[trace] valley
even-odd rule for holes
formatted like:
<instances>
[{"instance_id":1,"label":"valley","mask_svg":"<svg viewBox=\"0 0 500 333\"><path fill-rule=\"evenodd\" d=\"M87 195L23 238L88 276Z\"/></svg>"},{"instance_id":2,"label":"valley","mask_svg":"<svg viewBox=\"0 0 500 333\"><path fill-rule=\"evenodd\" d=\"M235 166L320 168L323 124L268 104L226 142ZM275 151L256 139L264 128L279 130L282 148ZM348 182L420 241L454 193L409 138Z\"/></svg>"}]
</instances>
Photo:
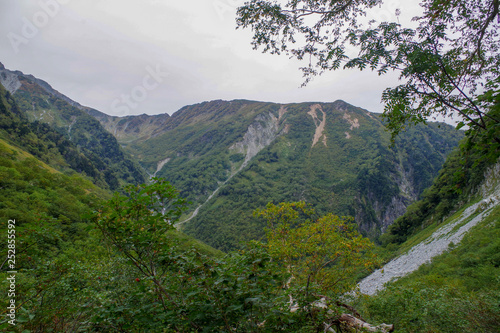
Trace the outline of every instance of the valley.
<instances>
[{"instance_id":1,"label":"valley","mask_svg":"<svg viewBox=\"0 0 500 333\"><path fill-rule=\"evenodd\" d=\"M45 310L37 307L43 296L20 296L37 316L25 321L40 324L46 317L57 323L60 298L73 305L64 310L69 321L88 328L95 324L79 322L76 316L85 316L107 330L109 320L120 322L124 315L131 322L122 328L157 324L152 318L171 306L156 300L169 295L174 310L188 304L187 313L199 313L200 303L214 305L206 314L206 325L215 325L219 311L243 314L245 323L261 323L271 313L264 299L282 302L283 293L269 286L286 283L299 296L302 280L293 283L286 270L277 266L275 251L306 251L298 257L311 261L317 254L346 256L346 263L331 266L334 272L348 274L336 293L345 293L359 282L360 294L350 303L363 310L371 323L389 322L407 326L407 315L393 314L378 302L394 302L394 308L402 306L396 298L404 288L431 292L426 298L450 305L450 295L436 293L430 278L458 285L468 303L477 295L488 295L484 288L497 270L495 236L498 230L498 154L493 157L459 146L465 134L441 122L410 127L392 143L381 116L339 100L331 103L274 103L243 100L216 100L183 107L173 114L116 117L85 107L52 89L48 83L17 71L10 71L1 66L0 155L1 194L0 217L20 221L20 283L26 292L50 295ZM257 215L273 214L273 209L295 215L288 239L264 252L266 241L273 242L272 225ZM468 266L449 259L451 250L472 263L482 262L481 269L462 282L449 272L467 270ZM339 224L332 232L314 231L303 245L291 235L316 230L310 222ZM422 328L427 324L427 305L412 303L422 320ZM478 241L490 244L474 256L465 246ZM251 300L258 312L240 312ZM130 313L139 310L147 321L140 323ZM278 316L292 321L293 312L282 311ZM160 210L164 224L156 224L158 216L147 214ZM135 268L153 266L152 272L141 270L140 279ZM93 306L78 312L84 299ZM147 292L120 296L136 288ZM325 291L321 281L310 290ZM372 252L373 248L385 262L383 266ZM386 330L393 325L380 324L376 329ZM32 272L43 275L42 280L33 279ZM463 315L463 308L458 306L455 313ZM441 273L436 265L449 267ZM267 297L254 297L256 290ZM328 275L330 266L321 264ZM217 305L222 296L227 304ZM476 289L470 285L483 280ZM230 306L242 301L241 308ZM153 201L162 199L160 207ZM47 286L48 279L57 283Z\"/></svg>"},{"instance_id":2,"label":"valley","mask_svg":"<svg viewBox=\"0 0 500 333\"><path fill-rule=\"evenodd\" d=\"M138 183L151 176L162 177L171 182L192 204L181 218L179 225L182 230L216 248L226 251L238 248L243 241L262 238L264 225L252 216L254 210L269 203L304 200L316 208L319 213L333 212L337 214L354 216L360 230L374 240L430 185L448 154L463 136L447 124L432 124L412 128L398 138L392 146L380 116L344 102L280 104L241 100L227 101L217 100L184 107L172 114L113 117L80 105L54 90L46 82L20 72L3 69L0 73L1 83L10 87L12 96L30 121L37 121L51 125L88 153L106 158L117 169L107 171L105 177L114 190L127 177L128 182Z\"/></svg>"}]
</instances>

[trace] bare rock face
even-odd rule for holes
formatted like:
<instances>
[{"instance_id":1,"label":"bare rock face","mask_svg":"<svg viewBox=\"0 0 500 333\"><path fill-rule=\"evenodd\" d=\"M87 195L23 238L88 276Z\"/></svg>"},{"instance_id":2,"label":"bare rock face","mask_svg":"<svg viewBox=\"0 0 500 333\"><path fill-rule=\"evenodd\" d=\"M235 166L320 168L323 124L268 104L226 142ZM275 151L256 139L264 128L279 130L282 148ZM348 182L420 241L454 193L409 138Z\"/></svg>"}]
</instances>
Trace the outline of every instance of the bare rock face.
<instances>
[{"instance_id":1,"label":"bare rock face","mask_svg":"<svg viewBox=\"0 0 500 333\"><path fill-rule=\"evenodd\" d=\"M416 270L422 265L429 262L435 257L445 252L449 248L450 244L459 244L468 231L486 218L494 207L500 206L500 183L498 176L500 173L500 163L498 163L485 174L485 179L478 192L482 195L483 199L467 208L458 216L451 217L446 224L441 227L425 240L411 249L405 254L391 261L382 268L376 271L361 281L358 286L362 294L372 295L385 288L386 283L396 280Z\"/></svg>"},{"instance_id":2,"label":"bare rock face","mask_svg":"<svg viewBox=\"0 0 500 333\"><path fill-rule=\"evenodd\" d=\"M413 179L412 170L406 170L394 160L392 171L388 174L388 179L396 186L397 190L393 196L389 198L382 198L369 189L365 197L357 197L358 203L365 202L365 209L358 209L356 212L356 221L361 221L359 226L361 231L369 235L374 235L382 233L399 217L405 213L408 206L417 200L418 196L417 187ZM367 219L366 202L370 205L376 220L371 223L366 223Z\"/></svg>"},{"instance_id":3,"label":"bare rock face","mask_svg":"<svg viewBox=\"0 0 500 333\"><path fill-rule=\"evenodd\" d=\"M21 87L21 83L19 80L18 76L11 72L5 69L5 68L0 62L0 83L4 86L6 90L13 94Z\"/></svg>"},{"instance_id":4,"label":"bare rock face","mask_svg":"<svg viewBox=\"0 0 500 333\"><path fill-rule=\"evenodd\" d=\"M322 108L320 104L315 104L310 107L310 111L308 113L312 118L316 127L316 130L314 135L313 142L311 148L313 148L318 142L321 138L325 147L327 147L327 137L325 133L324 135L324 131L326 123L326 115ZM318 109L321 113L320 117L318 117L318 115L317 111Z\"/></svg>"},{"instance_id":5,"label":"bare rock face","mask_svg":"<svg viewBox=\"0 0 500 333\"><path fill-rule=\"evenodd\" d=\"M379 219L380 223L381 223L380 228L383 233L398 217L404 214L407 208L412 202L403 196L397 196L392 198L391 202L388 206L380 207L379 212L383 212L382 213ZM377 208L375 204L376 211L378 207Z\"/></svg>"},{"instance_id":6,"label":"bare rock face","mask_svg":"<svg viewBox=\"0 0 500 333\"><path fill-rule=\"evenodd\" d=\"M401 166L396 166L396 172L393 176L393 180L395 181L399 188L400 193L396 196L393 197L389 205L377 207L377 202L375 202L375 208L378 213L378 218L381 223L380 228L383 233L397 218L405 213L408 206L412 203L417 200L418 196L413 183L410 176Z\"/></svg>"},{"instance_id":7,"label":"bare rock face","mask_svg":"<svg viewBox=\"0 0 500 333\"><path fill-rule=\"evenodd\" d=\"M278 130L279 120L271 113L266 114L260 114L256 117L254 122L249 126L243 138L243 140L232 145L229 149L237 153L241 153L245 155L245 159L243 163L243 167L264 148L270 145L276 138L279 134Z\"/></svg>"}]
</instances>

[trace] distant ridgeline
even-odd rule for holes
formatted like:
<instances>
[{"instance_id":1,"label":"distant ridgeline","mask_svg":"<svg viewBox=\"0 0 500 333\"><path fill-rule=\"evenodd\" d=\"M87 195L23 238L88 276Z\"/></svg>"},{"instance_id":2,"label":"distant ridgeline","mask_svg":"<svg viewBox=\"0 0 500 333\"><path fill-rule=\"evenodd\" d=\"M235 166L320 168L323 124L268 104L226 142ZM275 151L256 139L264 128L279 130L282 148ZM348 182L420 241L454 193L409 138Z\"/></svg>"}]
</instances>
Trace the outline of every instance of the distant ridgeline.
<instances>
[{"instance_id":1,"label":"distant ridgeline","mask_svg":"<svg viewBox=\"0 0 500 333\"><path fill-rule=\"evenodd\" d=\"M218 100L185 107L171 115L112 117L94 110L88 112L98 120L149 173L170 180L193 204L181 226L184 231L219 249L228 250L238 247L241 241L263 237L264 222L254 217L253 211L269 203L304 200L313 206L319 214L331 213L354 216L362 232L376 239L431 184L441 167L447 154L455 147L464 134L448 125L435 123L411 128L398 138L391 149L390 137L378 115L340 101L332 103L305 103L284 105L243 100L225 101Z\"/></svg>"},{"instance_id":2,"label":"distant ridgeline","mask_svg":"<svg viewBox=\"0 0 500 333\"><path fill-rule=\"evenodd\" d=\"M114 137L101 126L99 122L85 112L85 108L56 91L47 83L30 75L25 75L18 71L9 71L0 63L0 93L2 101L0 105L0 135L8 141L17 145L47 163L61 170L74 170L91 178L93 182L101 187L115 190L127 183L141 183L145 181L144 173L138 164L131 159L123 151Z\"/></svg>"},{"instance_id":3,"label":"distant ridgeline","mask_svg":"<svg viewBox=\"0 0 500 333\"><path fill-rule=\"evenodd\" d=\"M446 124L432 124L411 128L397 139L393 147L379 116L341 101L326 103L277 104L242 100L206 102L182 108L172 115L114 117L83 106L54 90L49 84L30 75L7 70L0 63L1 102L0 135L9 142L20 147L60 170L75 170L91 178L97 185L114 190L126 183L141 183L146 181L144 169L151 176L163 177L174 184L193 204L182 219L181 226L185 232L219 249L226 250L237 248L241 242L262 237L265 222L253 217L253 211L269 203L304 200L313 206L319 215L327 212L355 217L361 231L375 239L432 183L447 155L464 135Z\"/></svg>"}]
</instances>

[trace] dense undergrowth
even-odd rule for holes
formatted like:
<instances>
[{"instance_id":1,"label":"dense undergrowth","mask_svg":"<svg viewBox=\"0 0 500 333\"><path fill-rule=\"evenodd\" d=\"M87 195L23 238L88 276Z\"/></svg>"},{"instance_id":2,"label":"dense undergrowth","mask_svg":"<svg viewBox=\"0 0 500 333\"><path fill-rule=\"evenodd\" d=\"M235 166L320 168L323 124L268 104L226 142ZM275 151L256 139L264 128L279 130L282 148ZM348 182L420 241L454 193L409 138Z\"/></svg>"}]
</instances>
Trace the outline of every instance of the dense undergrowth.
<instances>
[{"instance_id":1,"label":"dense undergrowth","mask_svg":"<svg viewBox=\"0 0 500 333\"><path fill-rule=\"evenodd\" d=\"M372 256L365 256L373 245L358 234L353 223L330 214L317 221L296 221L294 204L267 208L278 217L269 228L269 235L276 234L276 244L271 247L258 243L249 244L246 249L225 255L175 231L173 225L186 203L171 185L159 179L147 186L131 186L126 189L128 195L116 194L110 199L110 194L78 175L64 175L20 149L0 140L0 224L7 236L8 224L15 225L15 260L2 263L0 278L3 293L11 288L10 271L15 270L15 297L1 297L2 316L0 330L8 332L226 332L314 332L326 322L334 322L339 315L338 296L353 287L357 274L373 265ZM318 312L312 305L322 293L328 307ZM7 237L3 237L0 244L2 257L7 258ZM297 246L303 236L310 239L305 249ZM298 311L290 312L290 296L294 299ZM8 307L15 299L15 317ZM288 267L294 262L293 278ZM286 231L291 221L296 229ZM339 281L337 273L345 277ZM166 205L173 200L173 206Z\"/></svg>"},{"instance_id":2,"label":"dense undergrowth","mask_svg":"<svg viewBox=\"0 0 500 333\"><path fill-rule=\"evenodd\" d=\"M130 320L136 324L142 317L127 319L139 307L147 307L141 293L136 290L139 284L136 280L137 274L122 264L126 260L104 243L102 237L90 220L91 215L101 207L103 202L110 197L110 193L97 187L89 180L77 175L69 176L61 173L22 150L0 140L0 224L3 236L0 241L2 259L0 276L2 295L7 296L9 288L8 271L17 270L15 284L16 326L10 325L7 316L10 297L1 297L0 304L2 317L0 327L1 331L24 332L65 332L97 330L103 325L109 330L119 331L121 321ZM170 232L167 236L172 244L179 244L182 251L192 247L201 254L216 258L222 254L178 232ZM15 221L15 262L7 262L7 226L10 221ZM112 316L118 323L108 323Z\"/></svg>"}]
</instances>

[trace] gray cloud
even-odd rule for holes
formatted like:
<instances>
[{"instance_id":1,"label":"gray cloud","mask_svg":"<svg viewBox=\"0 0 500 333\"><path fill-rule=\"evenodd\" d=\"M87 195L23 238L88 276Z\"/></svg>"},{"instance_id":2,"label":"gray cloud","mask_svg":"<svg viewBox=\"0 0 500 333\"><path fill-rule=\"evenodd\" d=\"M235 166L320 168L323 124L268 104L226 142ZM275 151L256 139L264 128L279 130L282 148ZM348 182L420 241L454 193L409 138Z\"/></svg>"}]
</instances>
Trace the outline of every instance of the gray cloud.
<instances>
[{"instance_id":1,"label":"gray cloud","mask_svg":"<svg viewBox=\"0 0 500 333\"><path fill-rule=\"evenodd\" d=\"M267 55L251 49L249 31L235 30L234 14L237 6L244 2L236 0L146 1L114 0L52 0L29 1L4 0L0 5L1 15L0 61L9 69L18 69L47 81L56 89L82 104L98 109L109 114L172 113L186 105L214 99L249 99L271 101L283 103L307 101L327 102L341 99L373 111L381 111L380 94L385 86L397 84L396 76L379 77L371 72L332 72L318 78L305 88L299 88L302 80L298 61L282 57ZM28 21L38 26L37 33L25 39L22 35ZM148 80L149 69L159 67L164 74L160 81ZM23 42L13 47L9 32L23 37ZM126 108L116 108L124 103L123 96L135 96ZM45 10L52 3L52 12ZM55 1L66 4L54 5Z\"/></svg>"}]
</instances>

